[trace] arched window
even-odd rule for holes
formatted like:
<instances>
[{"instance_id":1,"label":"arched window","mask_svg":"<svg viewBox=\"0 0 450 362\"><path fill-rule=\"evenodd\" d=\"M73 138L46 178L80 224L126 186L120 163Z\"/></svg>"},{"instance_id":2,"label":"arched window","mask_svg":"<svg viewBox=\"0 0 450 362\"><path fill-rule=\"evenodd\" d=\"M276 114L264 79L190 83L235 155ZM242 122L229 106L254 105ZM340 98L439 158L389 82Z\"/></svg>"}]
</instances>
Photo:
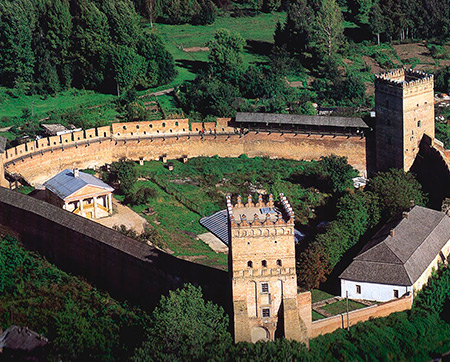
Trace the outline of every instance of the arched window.
<instances>
[{"instance_id":1,"label":"arched window","mask_svg":"<svg viewBox=\"0 0 450 362\"><path fill-rule=\"evenodd\" d=\"M282 266L282 262L279 258L276 262L277 266Z\"/></svg>"},{"instance_id":2,"label":"arched window","mask_svg":"<svg viewBox=\"0 0 450 362\"><path fill-rule=\"evenodd\" d=\"M149 128L152 128L154 126L151 124L149 124Z\"/></svg>"},{"instance_id":3,"label":"arched window","mask_svg":"<svg viewBox=\"0 0 450 362\"><path fill-rule=\"evenodd\" d=\"M126 130L128 128L125 126L123 126L123 129Z\"/></svg>"},{"instance_id":4,"label":"arched window","mask_svg":"<svg viewBox=\"0 0 450 362\"><path fill-rule=\"evenodd\" d=\"M267 267L267 261L266 260L262 260L262 267Z\"/></svg>"},{"instance_id":5,"label":"arched window","mask_svg":"<svg viewBox=\"0 0 450 362\"><path fill-rule=\"evenodd\" d=\"M179 121L175 122L175 126L179 126L179 122L177 122Z\"/></svg>"},{"instance_id":6,"label":"arched window","mask_svg":"<svg viewBox=\"0 0 450 362\"><path fill-rule=\"evenodd\" d=\"M248 267L251 268L253 267L253 262L252 261L248 261L247 264Z\"/></svg>"},{"instance_id":7,"label":"arched window","mask_svg":"<svg viewBox=\"0 0 450 362\"><path fill-rule=\"evenodd\" d=\"M167 125L164 123L162 123L162 127L165 127Z\"/></svg>"}]
</instances>

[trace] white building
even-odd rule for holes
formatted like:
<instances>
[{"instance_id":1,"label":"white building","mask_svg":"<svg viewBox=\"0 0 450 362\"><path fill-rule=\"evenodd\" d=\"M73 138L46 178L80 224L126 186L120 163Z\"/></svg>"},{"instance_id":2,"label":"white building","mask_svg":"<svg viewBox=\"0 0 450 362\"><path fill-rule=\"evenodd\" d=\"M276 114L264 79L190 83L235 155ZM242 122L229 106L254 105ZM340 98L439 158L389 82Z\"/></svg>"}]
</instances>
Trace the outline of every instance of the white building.
<instances>
[{"instance_id":1,"label":"white building","mask_svg":"<svg viewBox=\"0 0 450 362\"><path fill-rule=\"evenodd\" d=\"M72 170L66 169L44 183L46 191L46 198L47 202L84 217L94 219L109 216L112 212L112 193L114 189L94 176L87 173L82 172L77 169Z\"/></svg>"},{"instance_id":2,"label":"white building","mask_svg":"<svg viewBox=\"0 0 450 362\"><path fill-rule=\"evenodd\" d=\"M425 285L433 270L442 262L446 262L450 252L450 219L445 213L422 207L416 205L411 211L400 216L393 218L381 228L340 276L341 282L341 296L345 297L347 293L349 298L382 301L386 301L400 297L410 291L417 292Z\"/></svg>"}]
</instances>

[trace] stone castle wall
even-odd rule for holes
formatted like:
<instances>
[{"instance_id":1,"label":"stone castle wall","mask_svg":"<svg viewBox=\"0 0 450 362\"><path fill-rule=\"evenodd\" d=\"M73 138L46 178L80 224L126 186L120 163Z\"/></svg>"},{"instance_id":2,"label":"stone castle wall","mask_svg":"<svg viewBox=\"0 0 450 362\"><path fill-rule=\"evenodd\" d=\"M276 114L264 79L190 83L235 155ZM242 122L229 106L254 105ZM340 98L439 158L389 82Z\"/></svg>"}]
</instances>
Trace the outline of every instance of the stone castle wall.
<instances>
[{"instance_id":1,"label":"stone castle wall","mask_svg":"<svg viewBox=\"0 0 450 362\"><path fill-rule=\"evenodd\" d=\"M153 121L155 131L150 132L149 122L141 122L127 123L93 129L86 130L60 136L54 136L27 143L6 150L2 157L6 172L13 174L19 174L30 184L42 183L50 177L66 168L83 168L100 166L124 158L135 160L157 160L164 154L171 160L187 155L191 157L207 156L236 157L242 154L252 157L259 156L263 157L312 160L331 154L347 157L350 164L366 175L366 139L357 137L282 134L278 133L259 133L251 132L244 135L238 134L234 128L228 126L228 119L218 119L215 129L212 124L191 124L193 131L186 130L188 120L165 120L166 125L162 127L163 121ZM202 126L205 132L201 134Z\"/></svg>"},{"instance_id":2,"label":"stone castle wall","mask_svg":"<svg viewBox=\"0 0 450 362\"><path fill-rule=\"evenodd\" d=\"M206 298L221 305L230 313L230 301L227 272L177 258L144 243L138 242L88 219L75 215L60 208L28 196L0 187L0 233L16 235L28 249L35 250L52 262L69 272L84 276L93 284L107 290L116 297L123 298L136 302L148 310L153 309L162 294L166 294L169 290L181 287L187 282L201 286Z\"/></svg>"}]
</instances>

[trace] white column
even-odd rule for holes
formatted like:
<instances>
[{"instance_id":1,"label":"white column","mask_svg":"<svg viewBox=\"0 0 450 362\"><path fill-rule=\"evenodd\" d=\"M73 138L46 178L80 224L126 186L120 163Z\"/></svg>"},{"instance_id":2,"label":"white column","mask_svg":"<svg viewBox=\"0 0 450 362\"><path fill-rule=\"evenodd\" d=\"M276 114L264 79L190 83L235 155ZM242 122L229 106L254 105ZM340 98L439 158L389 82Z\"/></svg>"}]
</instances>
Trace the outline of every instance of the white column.
<instances>
[{"instance_id":1,"label":"white column","mask_svg":"<svg viewBox=\"0 0 450 362\"><path fill-rule=\"evenodd\" d=\"M112 204L112 195L110 194L108 194L108 208L109 214L112 214L113 209Z\"/></svg>"},{"instance_id":2,"label":"white column","mask_svg":"<svg viewBox=\"0 0 450 362\"><path fill-rule=\"evenodd\" d=\"M79 207L80 211L80 215L83 216L83 199L80 199L79 201L80 205Z\"/></svg>"},{"instance_id":3,"label":"white column","mask_svg":"<svg viewBox=\"0 0 450 362\"><path fill-rule=\"evenodd\" d=\"M68 203L66 202L64 202L63 208L64 210L68 210Z\"/></svg>"},{"instance_id":4,"label":"white column","mask_svg":"<svg viewBox=\"0 0 450 362\"><path fill-rule=\"evenodd\" d=\"M97 218L97 197L93 197L93 217L96 218Z\"/></svg>"}]
</instances>

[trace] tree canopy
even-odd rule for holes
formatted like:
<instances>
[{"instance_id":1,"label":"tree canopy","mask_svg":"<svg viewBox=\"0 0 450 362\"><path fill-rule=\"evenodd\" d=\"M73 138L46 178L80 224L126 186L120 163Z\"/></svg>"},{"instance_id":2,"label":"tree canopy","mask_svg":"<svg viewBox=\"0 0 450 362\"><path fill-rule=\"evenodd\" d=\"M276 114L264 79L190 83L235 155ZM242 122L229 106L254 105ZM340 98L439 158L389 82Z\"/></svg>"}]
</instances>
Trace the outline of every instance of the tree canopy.
<instances>
[{"instance_id":1,"label":"tree canopy","mask_svg":"<svg viewBox=\"0 0 450 362\"><path fill-rule=\"evenodd\" d=\"M125 89L134 86L155 86L169 82L175 75L173 58L165 49L157 35L140 27L138 15L131 0L114 0L103 2L92 0L55 0L5 0L0 3L0 84L9 87L19 86L28 88L30 92L53 93L71 86L98 90L115 93L117 84Z\"/></svg>"},{"instance_id":2,"label":"tree canopy","mask_svg":"<svg viewBox=\"0 0 450 362\"><path fill-rule=\"evenodd\" d=\"M169 292L169 296L162 296L159 304L153 312L148 339L135 354L135 361L165 360L170 361L203 360L214 360L224 356L231 343L231 334L227 331L229 320L223 309L209 301L204 301L201 289L190 284L186 284L184 288Z\"/></svg>"}]
</instances>

